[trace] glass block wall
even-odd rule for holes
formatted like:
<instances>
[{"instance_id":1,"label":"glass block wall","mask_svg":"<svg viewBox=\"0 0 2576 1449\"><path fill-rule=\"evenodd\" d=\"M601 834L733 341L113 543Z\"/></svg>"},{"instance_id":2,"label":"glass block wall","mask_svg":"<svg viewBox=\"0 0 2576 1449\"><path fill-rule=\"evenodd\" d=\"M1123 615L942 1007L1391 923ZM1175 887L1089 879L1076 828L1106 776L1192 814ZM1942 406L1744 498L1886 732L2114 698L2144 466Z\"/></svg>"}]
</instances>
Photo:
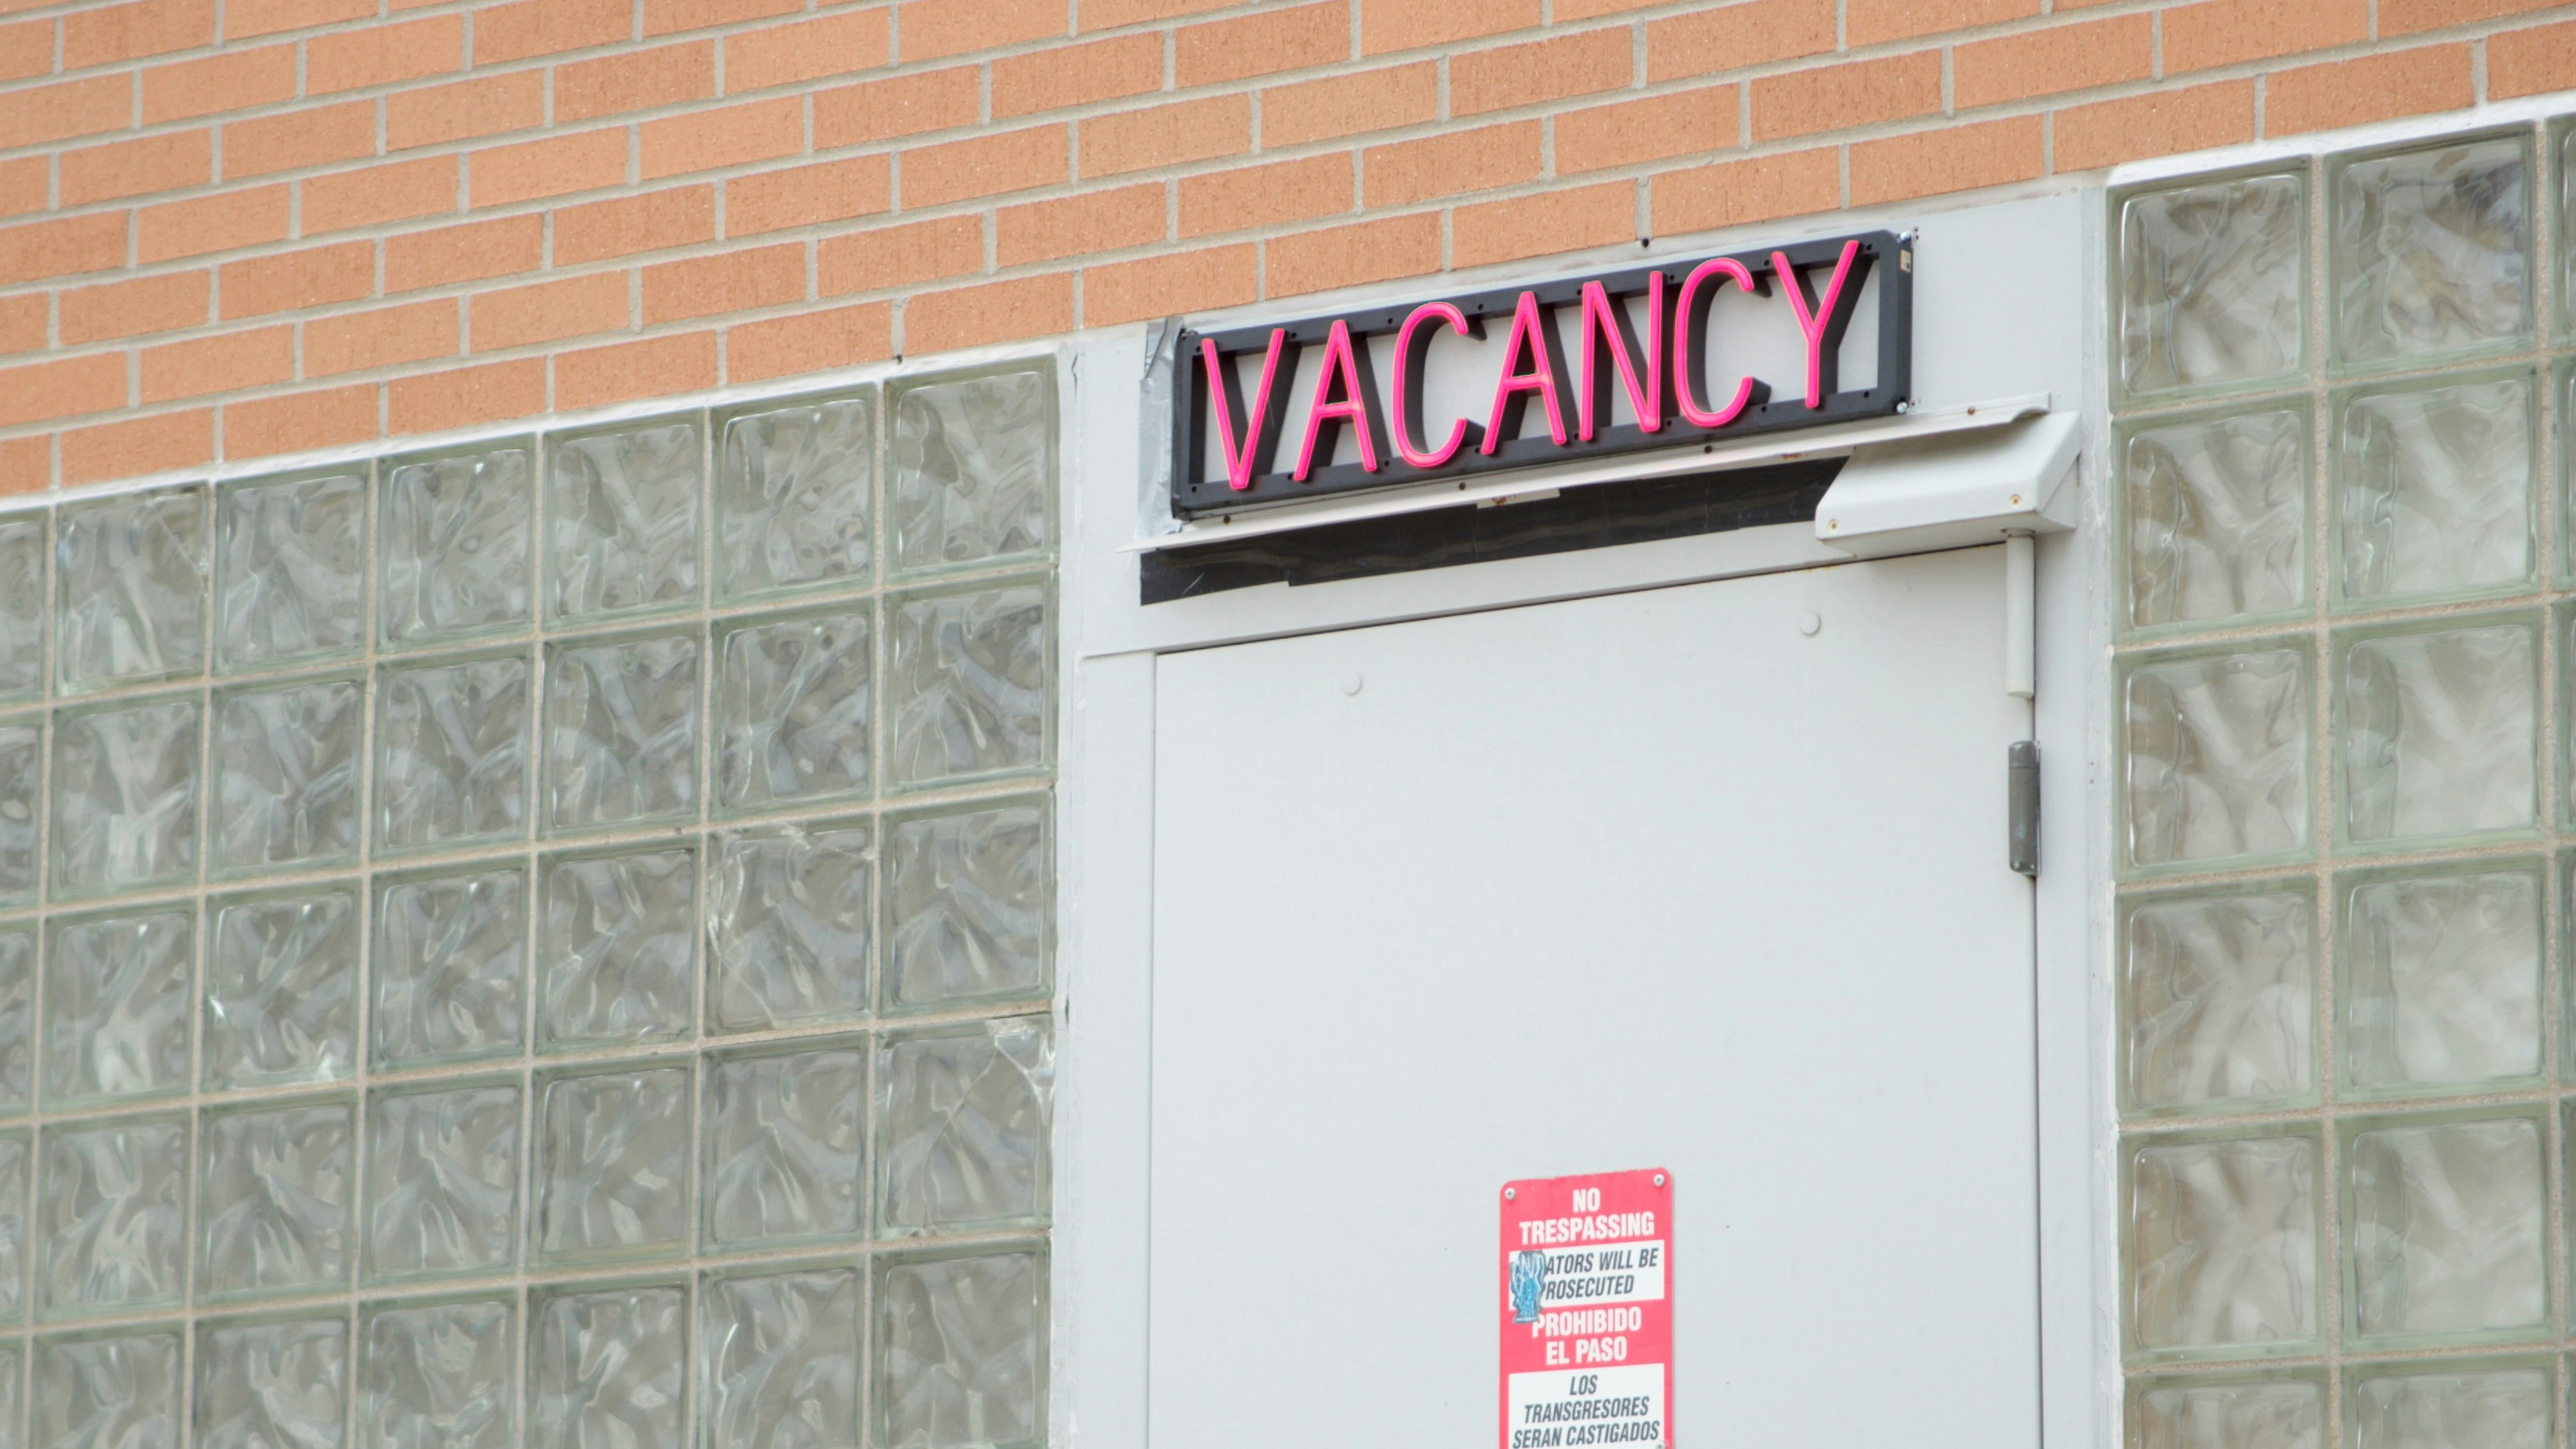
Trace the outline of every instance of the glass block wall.
<instances>
[{"instance_id":1,"label":"glass block wall","mask_svg":"<svg viewBox=\"0 0 2576 1449\"><path fill-rule=\"evenodd\" d=\"M329 1446L575 1449L1020 1445L1045 1438L1051 1067L1054 371L1047 361L473 444L300 473L133 491L0 515L0 1441L0 1448Z\"/></svg>"},{"instance_id":2,"label":"glass block wall","mask_svg":"<svg viewBox=\"0 0 2576 1449\"><path fill-rule=\"evenodd\" d=\"M2122 1344L2133 1449L2531 1449L2564 1443L2567 1324L2563 1135L2576 1068L2563 1005L2576 879L2576 510L2563 443L2576 350L2576 220L2566 128L2531 126L2316 158L2114 194L2111 363L2118 485L2115 698Z\"/></svg>"}]
</instances>

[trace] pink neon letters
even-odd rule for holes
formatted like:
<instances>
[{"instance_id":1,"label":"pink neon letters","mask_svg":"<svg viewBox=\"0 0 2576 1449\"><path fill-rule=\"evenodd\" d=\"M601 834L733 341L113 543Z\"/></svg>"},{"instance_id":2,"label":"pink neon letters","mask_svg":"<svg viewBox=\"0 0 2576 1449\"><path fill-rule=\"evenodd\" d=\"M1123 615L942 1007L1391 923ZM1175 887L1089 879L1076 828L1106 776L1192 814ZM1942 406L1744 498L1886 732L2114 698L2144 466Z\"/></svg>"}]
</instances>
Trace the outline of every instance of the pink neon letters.
<instances>
[{"instance_id":1,"label":"pink neon letters","mask_svg":"<svg viewBox=\"0 0 2576 1449\"><path fill-rule=\"evenodd\" d=\"M1810 410L1823 407L1824 348L1827 340L1826 333L1834 316L1860 243L1855 239L1845 241L1824 295L1810 308L1802 280L1783 252L1772 253L1773 271L1785 287L1807 345L1806 405Z\"/></svg>"},{"instance_id":2,"label":"pink neon letters","mask_svg":"<svg viewBox=\"0 0 2576 1449\"><path fill-rule=\"evenodd\" d=\"M1375 400L1372 389L1365 385L1346 319L1336 319L1331 325L1324 350L1321 371L1310 405L1299 456L1293 476L1302 483L1309 477L1320 435L1328 436L1333 425L1346 422L1355 430L1363 469L1374 473L1380 466L1371 420ZM1331 449L1329 443L1324 452L1329 464ZM1336 389L1340 392L1339 400L1329 400Z\"/></svg>"},{"instance_id":3,"label":"pink neon letters","mask_svg":"<svg viewBox=\"0 0 2576 1449\"><path fill-rule=\"evenodd\" d=\"M1502 442L1518 434L1521 410L1534 392L1544 405L1553 442L1562 447L1568 438L1559 398L1557 338L1533 291L1524 290L1518 296L1511 330L1507 338L1481 451L1491 457ZM1529 356L1529 370L1521 370L1524 352Z\"/></svg>"},{"instance_id":4,"label":"pink neon letters","mask_svg":"<svg viewBox=\"0 0 2576 1449\"><path fill-rule=\"evenodd\" d=\"M1708 301L1700 295L1701 288L1730 279L1749 294L1760 291L1760 282L1743 264L1728 257L1701 262L1683 281L1675 304L1678 323L1674 329L1674 373L1677 379L1676 400L1679 417L1696 428L1718 428L1733 422L1749 404L1758 384L1750 375L1741 379L1731 400L1725 407L1711 411L1695 395L1696 380L1701 370L1696 353L1706 346Z\"/></svg>"},{"instance_id":5,"label":"pink neon letters","mask_svg":"<svg viewBox=\"0 0 2576 1449\"><path fill-rule=\"evenodd\" d=\"M1606 352L1626 392L1642 432L1653 434L1662 429L1664 389L1665 277L1660 270L1650 274L1648 296L1648 335L1645 343L1646 377L1641 385L1634 356L1635 346L1623 304L1610 298L1602 281L1587 281L1580 291L1581 311L1582 388L1579 395L1580 437L1587 442L1596 436L1596 427L1607 427L1611 408L1609 381L1601 365Z\"/></svg>"},{"instance_id":6,"label":"pink neon letters","mask_svg":"<svg viewBox=\"0 0 2576 1449\"><path fill-rule=\"evenodd\" d=\"M1446 302L1434 302L1415 307L1398 330L1393 358L1392 395L1395 410L1389 426L1399 458L1410 467L1428 469L1444 466L1464 447L1472 445L1482 430L1464 417L1455 421L1445 443L1439 449L1426 451L1414 441L1420 408L1420 371L1426 358L1431 335L1420 331L1426 321L1440 322L1460 336L1481 336L1481 325L1472 325L1456 305Z\"/></svg>"},{"instance_id":7,"label":"pink neon letters","mask_svg":"<svg viewBox=\"0 0 2576 1449\"><path fill-rule=\"evenodd\" d=\"M1269 417L1278 365L1286 338L1285 328L1272 329L1255 397L1247 411L1244 430L1238 443L1230 415L1229 396L1236 391L1230 366L1220 357L1213 339L1202 339L1202 357L1208 397L1221 444L1230 489L1241 491L1249 489L1262 459L1265 421L1275 437L1276 420Z\"/></svg>"}]
</instances>

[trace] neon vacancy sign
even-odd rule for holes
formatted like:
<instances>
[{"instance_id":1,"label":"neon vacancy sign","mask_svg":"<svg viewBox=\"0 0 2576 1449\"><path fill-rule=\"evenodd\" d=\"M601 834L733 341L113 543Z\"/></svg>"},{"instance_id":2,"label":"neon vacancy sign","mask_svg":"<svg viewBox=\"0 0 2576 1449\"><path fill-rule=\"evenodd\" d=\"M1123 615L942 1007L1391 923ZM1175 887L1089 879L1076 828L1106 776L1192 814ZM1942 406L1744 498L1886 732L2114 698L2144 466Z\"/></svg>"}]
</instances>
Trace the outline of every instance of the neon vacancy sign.
<instances>
[{"instance_id":1,"label":"neon vacancy sign","mask_svg":"<svg viewBox=\"0 0 2576 1449\"><path fill-rule=\"evenodd\" d=\"M1174 430L1173 507L1184 518L1253 505L1848 422L1902 412L1910 397L1911 240L1881 231L1288 323L1179 334L1180 407ZM1727 362L1735 326L1785 337L1804 364L1777 360L1766 377ZM1866 297L1873 299L1874 366L1867 387L1844 388L1846 339Z\"/></svg>"}]
</instances>

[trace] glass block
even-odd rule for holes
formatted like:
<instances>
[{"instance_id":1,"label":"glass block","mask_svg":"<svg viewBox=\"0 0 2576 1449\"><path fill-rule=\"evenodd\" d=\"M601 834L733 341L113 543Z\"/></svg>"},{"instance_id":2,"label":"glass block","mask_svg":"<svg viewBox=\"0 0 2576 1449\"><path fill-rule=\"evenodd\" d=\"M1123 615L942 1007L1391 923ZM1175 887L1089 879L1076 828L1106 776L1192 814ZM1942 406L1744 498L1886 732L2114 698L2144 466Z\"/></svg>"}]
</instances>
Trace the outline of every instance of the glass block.
<instances>
[{"instance_id":1,"label":"glass block","mask_svg":"<svg viewBox=\"0 0 2576 1449\"><path fill-rule=\"evenodd\" d=\"M687 846L653 850L553 858L544 864L545 900L539 945L541 976L540 1046L548 1048L670 1039L687 1035L692 1021L696 933L696 852Z\"/></svg>"},{"instance_id":2,"label":"glass block","mask_svg":"<svg viewBox=\"0 0 2576 1449\"><path fill-rule=\"evenodd\" d=\"M719 417L720 441L715 499L719 582L728 598L749 598L867 579L873 550L874 429L872 393L863 393L766 405Z\"/></svg>"},{"instance_id":3,"label":"glass block","mask_svg":"<svg viewBox=\"0 0 2576 1449\"><path fill-rule=\"evenodd\" d=\"M392 850L445 846L520 836L526 829L526 766L532 695L529 660L521 653L385 668L378 675L375 825L379 846Z\"/></svg>"},{"instance_id":4,"label":"glass block","mask_svg":"<svg viewBox=\"0 0 2576 1449\"><path fill-rule=\"evenodd\" d=\"M2366 877L2345 881L2340 945L2345 1078L2364 1092L2402 1094L2533 1077L2541 1071L2544 886L2539 862L2492 868Z\"/></svg>"},{"instance_id":5,"label":"glass block","mask_svg":"<svg viewBox=\"0 0 2576 1449\"><path fill-rule=\"evenodd\" d=\"M38 1309L54 1316L91 1315L177 1303L184 1289L188 1129L185 1119L122 1119L105 1123L47 1127L39 1140L40 1169L36 1245Z\"/></svg>"},{"instance_id":6,"label":"glass block","mask_svg":"<svg viewBox=\"0 0 2576 1449\"><path fill-rule=\"evenodd\" d=\"M860 1277L855 1268L825 1268L791 1273L709 1277L700 1286L701 1341L700 1444L706 1449L758 1446L762 1449L857 1449L862 1442L858 1390L861 1361Z\"/></svg>"},{"instance_id":7,"label":"glass block","mask_svg":"<svg viewBox=\"0 0 2576 1449\"><path fill-rule=\"evenodd\" d=\"M19 1341L0 1346L0 1444L9 1449L17 1449L26 1442L18 1433L26 1397L23 1391L25 1368L24 1362L26 1345Z\"/></svg>"},{"instance_id":8,"label":"glass block","mask_svg":"<svg viewBox=\"0 0 2576 1449\"><path fill-rule=\"evenodd\" d=\"M2295 888L2136 898L2126 903L2122 996L2123 1088L2128 1108L2167 1112L2298 1101L2314 1096L2315 904L2305 884Z\"/></svg>"},{"instance_id":9,"label":"glass block","mask_svg":"<svg viewBox=\"0 0 2576 1449\"><path fill-rule=\"evenodd\" d=\"M518 1052L524 1029L523 965L528 917L526 878L521 868L506 866L380 882L376 902L371 1061L379 1069L481 1059Z\"/></svg>"},{"instance_id":10,"label":"glass block","mask_svg":"<svg viewBox=\"0 0 2576 1449\"><path fill-rule=\"evenodd\" d=\"M236 670L334 658L357 652L364 646L364 540L367 481L362 470L227 483L217 491L215 644L219 669Z\"/></svg>"},{"instance_id":11,"label":"glass block","mask_svg":"<svg viewBox=\"0 0 2576 1449\"><path fill-rule=\"evenodd\" d=\"M530 1300L528 1440L533 1449L681 1449L686 1442L683 1392L686 1357L686 1290L674 1284L540 1292Z\"/></svg>"},{"instance_id":12,"label":"glass block","mask_svg":"<svg viewBox=\"0 0 2576 1449\"><path fill-rule=\"evenodd\" d=\"M361 909L356 885L225 901L214 906L203 1043L205 1083L211 1089L341 1079L354 1071Z\"/></svg>"},{"instance_id":13,"label":"glass block","mask_svg":"<svg viewBox=\"0 0 2576 1449\"><path fill-rule=\"evenodd\" d=\"M52 889L57 898L188 881L196 871L200 706L194 696L135 701L58 714L54 728Z\"/></svg>"},{"instance_id":14,"label":"glass block","mask_svg":"<svg viewBox=\"0 0 2576 1449\"><path fill-rule=\"evenodd\" d=\"M2392 387L2343 398L2338 421L2334 474L2337 600L2379 605L2409 600L2492 593L2526 587L2534 579L2537 545L2534 533L2534 383L2524 374Z\"/></svg>"},{"instance_id":15,"label":"glass block","mask_svg":"<svg viewBox=\"0 0 2576 1449\"><path fill-rule=\"evenodd\" d=\"M507 1300L480 1299L431 1303L397 1302L368 1306L361 1319L365 1350L358 1441L360 1449L509 1449L512 1430L512 1387L517 1379L513 1305Z\"/></svg>"},{"instance_id":16,"label":"glass block","mask_svg":"<svg viewBox=\"0 0 2576 1449\"><path fill-rule=\"evenodd\" d=\"M51 922L45 985L44 1090L47 1107L180 1091L187 1087L189 1018L194 949L192 908L184 905L131 915Z\"/></svg>"},{"instance_id":17,"label":"glass block","mask_svg":"<svg viewBox=\"0 0 2576 1449\"><path fill-rule=\"evenodd\" d=\"M2351 843L2377 845L2527 831L2537 820L2539 627L2534 620L2489 618L2339 636L2335 724L2340 834Z\"/></svg>"},{"instance_id":18,"label":"glass block","mask_svg":"<svg viewBox=\"0 0 2576 1449\"><path fill-rule=\"evenodd\" d=\"M694 818L697 809L696 774L699 744L700 645L694 633L555 643L547 649L547 773L545 789L548 828L566 831L655 819Z\"/></svg>"},{"instance_id":19,"label":"glass block","mask_svg":"<svg viewBox=\"0 0 2576 1449\"><path fill-rule=\"evenodd\" d=\"M730 1055L709 1060L705 1084L705 1230L708 1243L732 1248L853 1236L862 1230L867 1181L864 1160L867 1052L862 1042L820 1048Z\"/></svg>"},{"instance_id":20,"label":"glass block","mask_svg":"<svg viewBox=\"0 0 2576 1449\"><path fill-rule=\"evenodd\" d=\"M866 794L870 787L870 617L864 605L860 607L740 622L718 628L716 686L718 803L728 810L743 811Z\"/></svg>"},{"instance_id":21,"label":"glass block","mask_svg":"<svg viewBox=\"0 0 2576 1449\"><path fill-rule=\"evenodd\" d=\"M0 904L33 902L39 886L38 818L43 751L43 722L39 717L0 723Z\"/></svg>"},{"instance_id":22,"label":"glass block","mask_svg":"<svg viewBox=\"0 0 2576 1449\"><path fill-rule=\"evenodd\" d=\"M2140 868L2286 856L2303 849L2309 837L2310 654L2302 643L2219 654L2151 656L2131 663L2121 685L2126 862Z\"/></svg>"},{"instance_id":23,"label":"glass block","mask_svg":"<svg viewBox=\"0 0 2576 1449\"><path fill-rule=\"evenodd\" d=\"M324 1318L209 1323L199 1327L196 1347L195 1449L335 1449L342 1443L348 1375L348 1327L343 1315Z\"/></svg>"},{"instance_id":24,"label":"glass block","mask_svg":"<svg viewBox=\"0 0 2576 1449\"><path fill-rule=\"evenodd\" d=\"M45 676L47 514L37 511L0 516L0 699L33 698L43 693Z\"/></svg>"},{"instance_id":25,"label":"glass block","mask_svg":"<svg viewBox=\"0 0 2576 1449\"><path fill-rule=\"evenodd\" d=\"M2193 1380L2155 1382L2133 1389L2134 1449L2328 1449L2324 1384L2304 1377L2275 1380L2215 1382Z\"/></svg>"},{"instance_id":26,"label":"glass block","mask_svg":"<svg viewBox=\"0 0 2576 1449\"><path fill-rule=\"evenodd\" d=\"M880 1231L887 1236L1043 1221L1050 1209L1049 1127L1053 1084L1053 1036L1045 1019L1025 1016L890 1037L877 1053L878 1154L881 1185Z\"/></svg>"},{"instance_id":27,"label":"glass block","mask_svg":"<svg viewBox=\"0 0 2576 1449\"><path fill-rule=\"evenodd\" d=\"M2120 204L2118 380L2124 393L2141 397L2209 390L2303 372L2306 277L2306 186L2300 174L2218 179L2130 197Z\"/></svg>"},{"instance_id":28,"label":"glass block","mask_svg":"<svg viewBox=\"0 0 2576 1449\"><path fill-rule=\"evenodd\" d=\"M206 1113L201 1126L199 1295L235 1297L330 1289L347 1283L351 1259L354 1134L352 1105L345 1101Z\"/></svg>"},{"instance_id":29,"label":"glass block","mask_svg":"<svg viewBox=\"0 0 2576 1449\"><path fill-rule=\"evenodd\" d=\"M892 781L903 786L947 783L1033 770L1048 763L1052 739L1048 694L1051 642L1048 590L1041 580L1004 587L904 597L891 604L887 661Z\"/></svg>"},{"instance_id":30,"label":"glass block","mask_svg":"<svg viewBox=\"0 0 2576 1449\"><path fill-rule=\"evenodd\" d=\"M232 876L276 868L353 861L357 852L360 811L360 760L364 725L363 682L345 678L228 693L217 702L212 788L216 824L210 847L215 874Z\"/></svg>"},{"instance_id":31,"label":"glass block","mask_svg":"<svg viewBox=\"0 0 2576 1449\"><path fill-rule=\"evenodd\" d=\"M2525 143L2515 136L2440 141L2337 163L2330 184L2330 244L2338 356L2347 365L2370 365L2508 345L2531 332L2529 160Z\"/></svg>"},{"instance_id":32,"label":"glass block","mask_svg":"<svg viewBox=\"0 0 2576 1449\"><path fill-rule=\"evenodd\" d=\"M369 1102L365 1268L371 1281L405 1280L507 1269L515 1263L521 1106L516 1080L504 1079L378 1093Z\"/></svg>"},{"instance_id":33,"label":"glass block","mask_svg":"<svg viewBox=\"0 0 2576 1449\"><path fill-rule=\"evenodd\" d=\"M2544 1131L2538 1119L2517 1117L2486 1120L2382 1121L2354 1129L2345 1147L2350 1223L2351 1327L2370 1338L2449 1336L2528 1328L2544 1323L2548 1309L2544 1252Z\"/></svg>"},{"instance_id":34,"label":"glass block","mask_svg":"<svg viewBox=\"0 0 2576 1449\"><path fill-rule=\"evenodd\" d=\"M555 1076L540 1086L535 1169L537 1191L531 1236L538 1256L549 1259L666 1254L684 1248L689 1237L690 1070L684 1063L641 1070Z\"/></svg>"},{"instance_id":35,"label":"glass block","mask_svg":"<svg viewBox=\"0 0 2576 1449\"><path fill-rule=\"evenodd\" d=\"M1049 986L1048 889L1051 869L1046 801L1031 799L910 816L889 820L886 899L889 1008L908 1009L1044 995Z\"/></svg>"},{"instance_id":36,"label":"glass block","mask_svg":"<svg viewBox=\"0 0 2576 1449\"><path fill-rule=\"evenodd\" d=\"M2480 1367L2466 1371L2445 1367L2430 1372L2374 1373L2353 1385L2346 1432L2352 1449L2546 1449L2551 1435L2551 1378L2546 1366Z\"/></svg>"},{"instance_id":37,"label":"glass block","mask_svg":"<svg viewBox=\"0 0 2576 1449\"><path fill-rule=\"evenodd\" d=\"M892 412L889 548L895 572L910 574L1042 554L1051 544L1050 512L1055 480L1053 363L968 377L897 384L889 393Z\"/></svg>"},{"instance_id":38,"label":"glass block","mask_svg":"<svg viewBox=\"0 0 2576 1449\"><path fill-rule=\"evenodd\" d=\"M2317 1335L2318 1143L2305 1135L2191 1136L2137 1139L2128 1143L2127 1276L2128 1339L2135 1349L2159 1355L2291 1351Z\"/></svg>"},{"instance_id":39,"label":"glass block","mask_svg":"<svg viewBox=\"0 0 2576 1449\"><path fill-rule=\"evenodd\" d=\"M977 1449L981 1446L1034 1446L1044 1439L1047 1261L1042 1248L921 1259L881 1258L876 1267L877 1360L874 1398L879 1449Z\"/></svg>"},{"instance_id":40,"label":"glass block","mask_svg":"<svg viewBox=\"0 0 2576 1449\"><path fill-rule=\"evenodd\" d=\"M148 679L185 677L202 672L205 662L208 497L202 484L118 494L66 505L60 510L56 579L56 669L63 690L77 691Z\"/></svg>"},{"instance_id":41,"label":"glass block","mask_svg":"<svg viewBox=\"0 0 2576 1449\"><path fill-rule=\"evenodd\" d=\"M684 605L698 597L699 502L703 489L703 443L698 418L690 416L550 436L547 449L550 617L566 621L631 614Z\"/></svg>"},{"instance_id":42,"label":"glass block","mask_svg":"<svg viewBox=\"0 0 2576 1449\"><path fill-rule=\"evenodd\" d=\"M30 1440L35 1449L178 1449L183 1431L183 1341L177 1328L163 1331L41 1340L37 1345L29 1398L31 1409Z\"/></svg>"},{"instance_id":43,"label":"glass block","mask_svg":"<svg viewBox=\"0 0 2576 1449\"><path fill-rule=\"evenodd\" d=\"M389 460L381 466L380 533L380 630L385 643L398 646L502 630L528 620L533 451L530 441L519 440L483 450Z\"/></svg>"},{"instance_id":44,"label":"glass block","mask_svg":"<svg viewBox=\"0 0 2576 1449\"><path fill-rule=\"evenodd\" d=\"M36 1059L35 986L38 956L36 930L31 926L0 930L0 1115L24 1112L32 1100Z\"/></svg>"},{"instance_id":45,"label":"glass block","mask_svg":"<svg viewBox=\"0 0 2576 1449\"><path fill-rule=\"evenodd\" d=\"M709 882L710 1026L719 1031L741 1031L857 1017L869 1008L871 888L875 857L866 821L717 835Z\"/></svg>"},{"instance_id":46,"label":"glass block","mask_svg":"<svg viewBox=\"0 0 2576 1449\"><path fill-rule=\"evenodd\" d=\"M2172 421L2128 432L2121 446L2127 553L2130 626L2138 629L2280 615L2301 609L2308 597L2308 521L2310 426L2305 405L2291 402L2250 411Z\"/></svg>"},{"instance_id":47,"label":"glass block","mask_svg":"<svg viewBox=\"0 0 2576 1449\"><path fill-rule=\"evenodd\" d=\"M23 1318L27 1312L26 1287L29 1273L31 1208L35 1160L31 1140L25 1129L0 1135L0 1321L15 1322ZM7 1427L6 1417L0 1417L0 1430ZM14 1371L14 1364L4 1366Z\"/></svg>"}]
</instances>

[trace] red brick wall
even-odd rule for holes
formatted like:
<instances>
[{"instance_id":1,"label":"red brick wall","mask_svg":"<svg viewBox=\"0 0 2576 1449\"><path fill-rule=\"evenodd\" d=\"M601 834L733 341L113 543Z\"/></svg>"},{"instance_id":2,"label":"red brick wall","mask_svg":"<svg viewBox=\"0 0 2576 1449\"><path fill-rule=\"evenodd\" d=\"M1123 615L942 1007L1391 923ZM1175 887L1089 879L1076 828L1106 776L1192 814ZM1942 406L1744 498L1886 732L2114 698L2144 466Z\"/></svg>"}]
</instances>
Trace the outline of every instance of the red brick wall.
<instances>
[{"instance_id":1,"label":"red brick wall","mask_svg":"<svg viewBox=\"0 0 2576 1449\"><path fill-rule=\"evenodd\" d=\"M1625 241L2087 171L2125 160L2576 87L2576 6L2520 0L1321 0L922 0L844 5L802 0L163 0L73 5L0 0L0 492L69 485L510 419Z\"/></svg>"}]
</instances>

